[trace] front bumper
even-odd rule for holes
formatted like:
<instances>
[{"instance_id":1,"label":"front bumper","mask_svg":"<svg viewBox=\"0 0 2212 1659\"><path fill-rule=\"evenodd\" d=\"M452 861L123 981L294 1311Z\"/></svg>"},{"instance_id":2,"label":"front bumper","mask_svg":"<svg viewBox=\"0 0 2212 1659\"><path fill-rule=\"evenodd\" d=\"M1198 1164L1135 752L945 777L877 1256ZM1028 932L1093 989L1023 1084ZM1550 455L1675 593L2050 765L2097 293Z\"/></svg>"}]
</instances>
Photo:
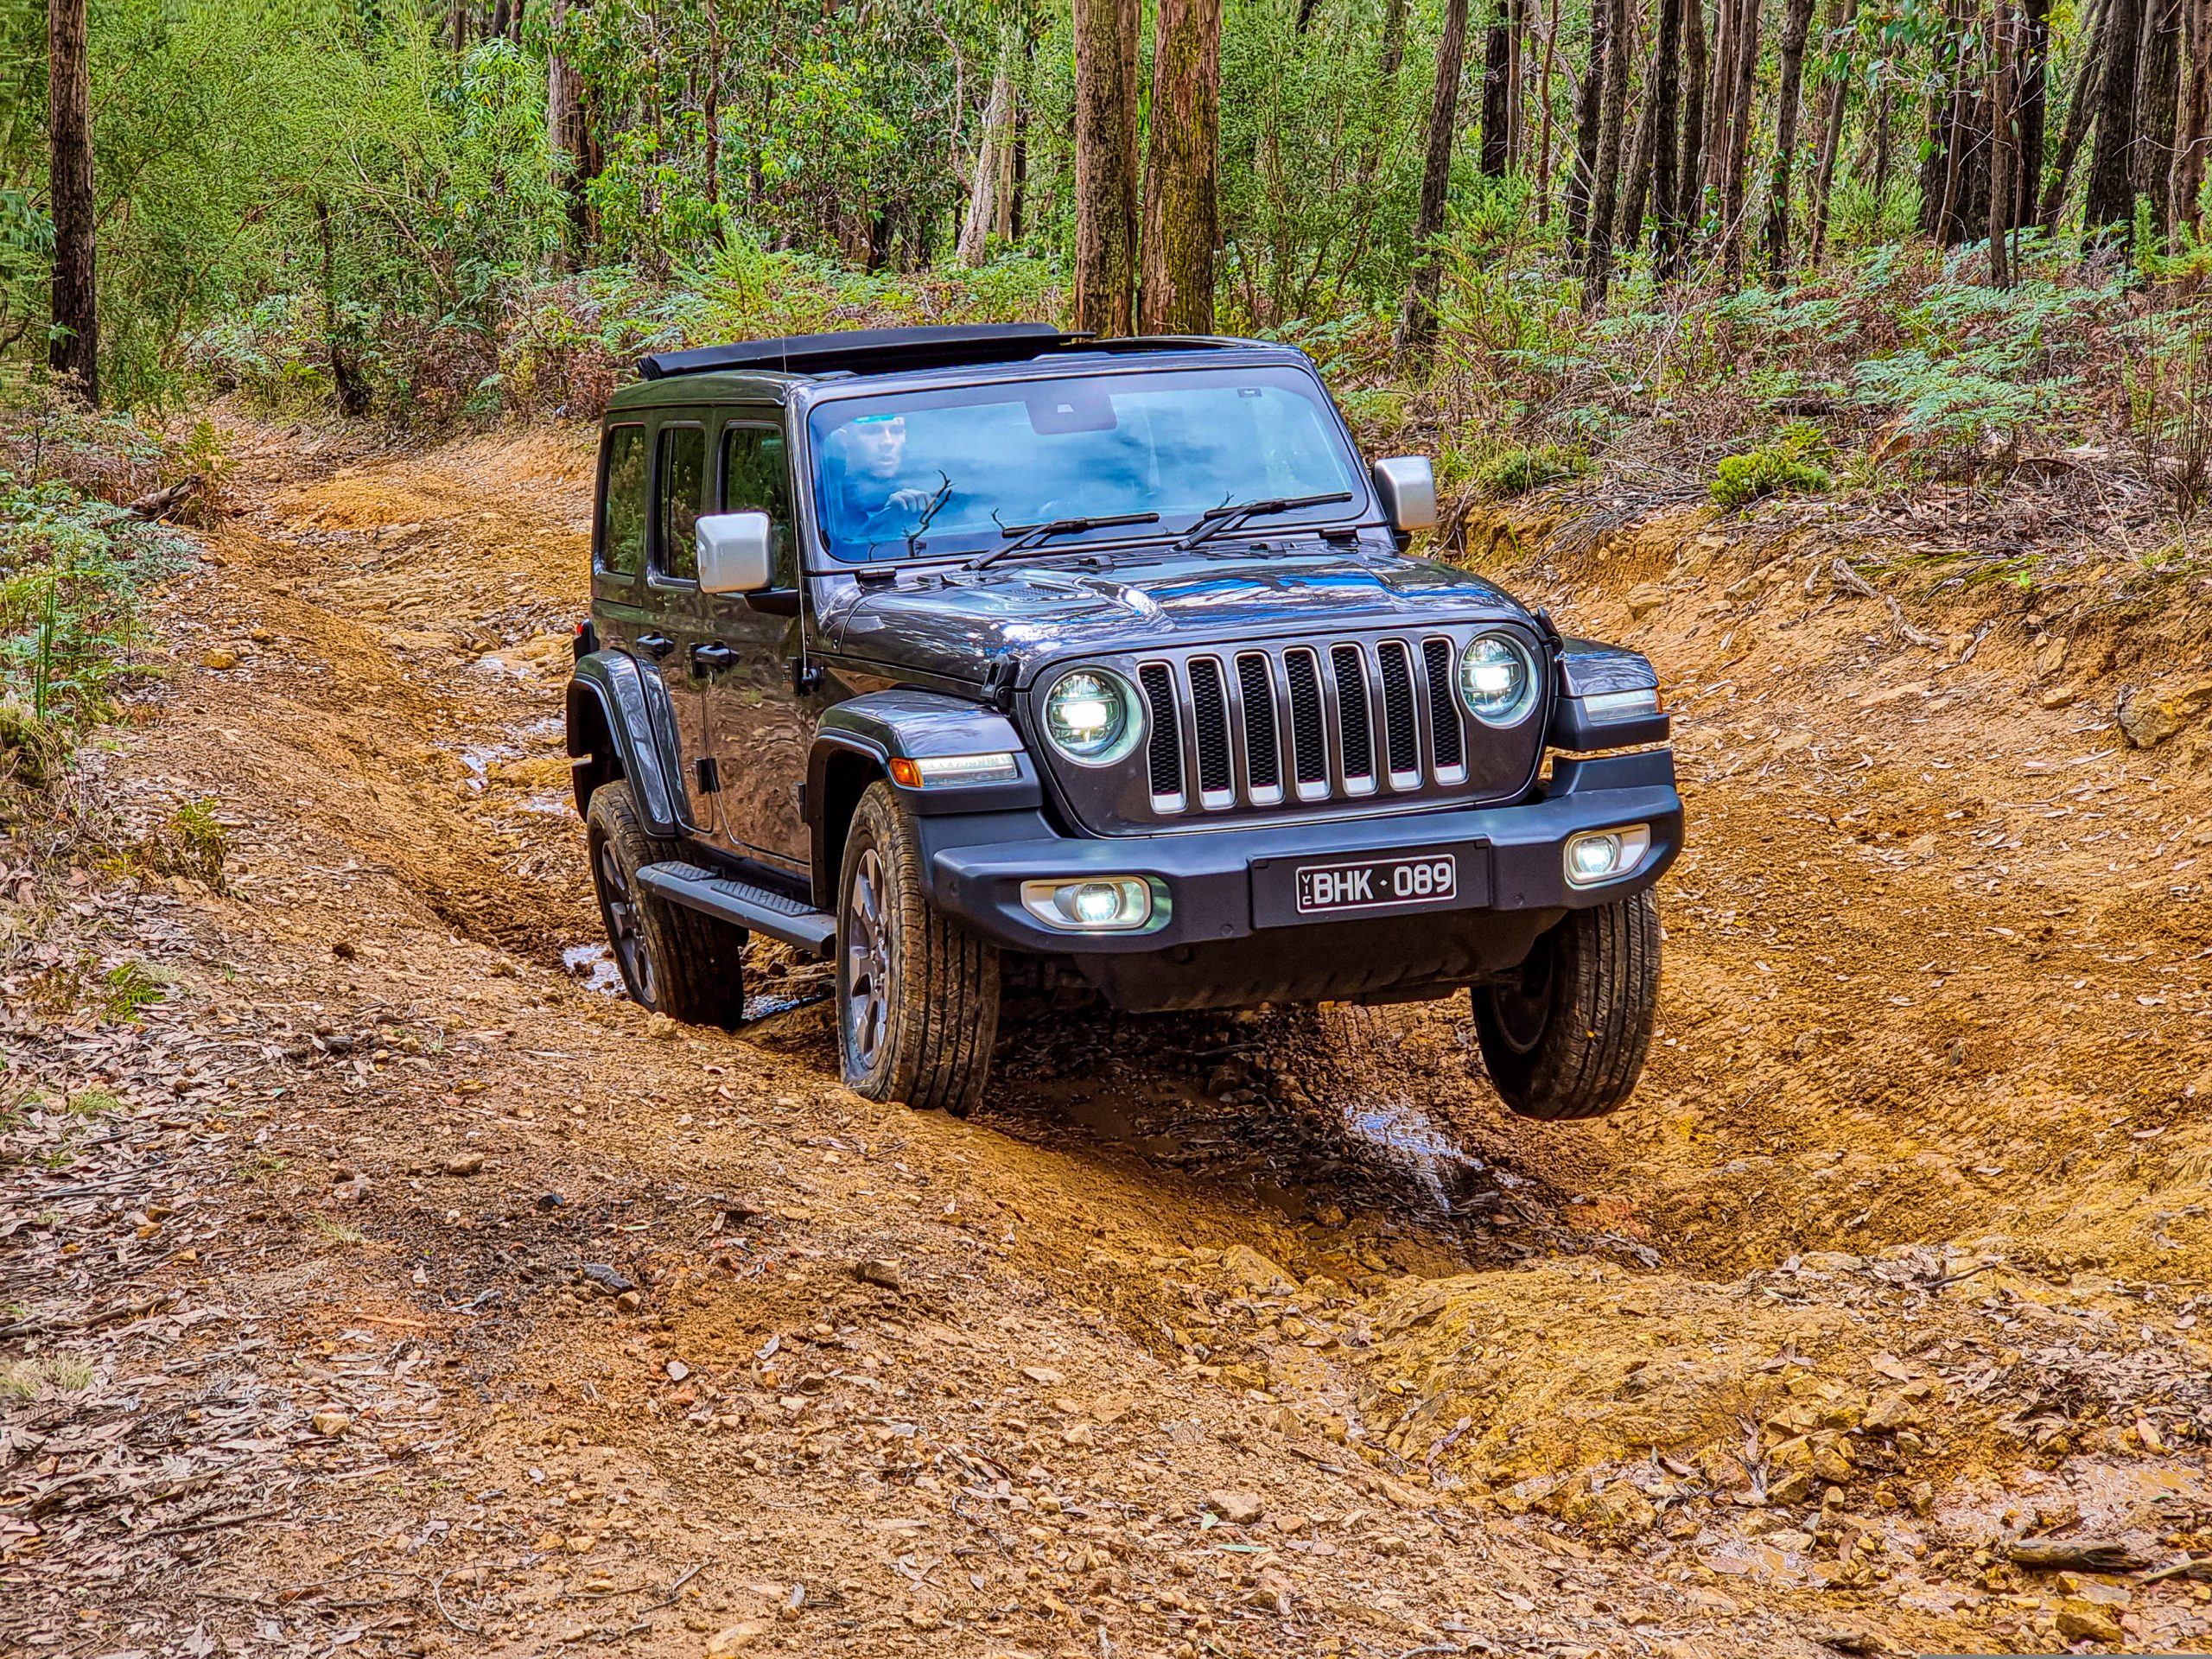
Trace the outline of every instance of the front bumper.
<instances>
[{"instance_id":1,"label":"front bumper","mask_svg":"<svg viewBox=\"0 0 2212 1659\"><path fill-rule=\"evenodd\" d=\"M1125 1007L1241 1006L1281 998L1351 995L1463 982L1516 965L1535 936L1568 909L1605 905L1652 886L1681 848L1682 813L1669 751L1581 760L1560 757L1543 796L1520 804L1290 826L1254 826L1103 840L1059 836L1037 811L937 816L918 819L933 902L1001 947L1068 957ZM1346 857L1451 851L1460 860L1457 899L1382 915L1288 920L1274 899L1281 867ZM1150 877L1166 895L1165 919L1139 933L1079 933L1045 926L1021 906L1021 883L1112 876ZM1563 848L1575 833L1638 823L1650 826L1650 850L1630 874L1580 889L1566 881ZM1135 987L1154 972L1188 983L1153 993ZM1212 957L1223 984L1207 986L1205 959Z\"/></svg>"}]
</instances>

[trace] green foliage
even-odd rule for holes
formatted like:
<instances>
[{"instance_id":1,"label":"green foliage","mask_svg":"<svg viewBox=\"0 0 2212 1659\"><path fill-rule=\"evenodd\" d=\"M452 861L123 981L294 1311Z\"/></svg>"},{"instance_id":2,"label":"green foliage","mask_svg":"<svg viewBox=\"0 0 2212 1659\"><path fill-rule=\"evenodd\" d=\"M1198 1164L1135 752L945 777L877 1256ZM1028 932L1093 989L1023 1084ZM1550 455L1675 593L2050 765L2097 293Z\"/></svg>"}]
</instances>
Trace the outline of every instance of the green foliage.
<instances>
[{"instance_id":1,"label":"green foliage","mask_svg":"<svg viewBox=\"0 0 2212 1659\"><path fill-rule=\"evenodd\" d=\"M141 1010L164 999L167 988L137 962L124 962L105 971L99 976L98 995L102 1013L109 1023L122 1023L135 1020Z\"/></svg>"},{"instance_id":2,"label":"green foliage","mask_svg":"<svg viewBox=\"0 0 2212 1659\"><path fill-rule=\"evenodd\" d=\"M1533 448L1517 447L1498 451L1474 467L1471 480L1481 493L1496 500L1528 493L1561 479L1580 475L1588 470L1589 459L1584 451L1549 443Z\"/></svg>"},{"instance_id":3,"label":"green foliage","mask_svg":"<svg viewBox=\"0 0 2212 1659\"><path fill-rule=\"evenodd\" d=\"M1824 493L1834 487L1834 478L1815 458L1826 451L1825 439L1817 429L1806 423L1792 423L1772 444L1722 459L1709 489L1713 500L1725 509L1736 509L1773 493Z\"/></svg>"}]
</instances>

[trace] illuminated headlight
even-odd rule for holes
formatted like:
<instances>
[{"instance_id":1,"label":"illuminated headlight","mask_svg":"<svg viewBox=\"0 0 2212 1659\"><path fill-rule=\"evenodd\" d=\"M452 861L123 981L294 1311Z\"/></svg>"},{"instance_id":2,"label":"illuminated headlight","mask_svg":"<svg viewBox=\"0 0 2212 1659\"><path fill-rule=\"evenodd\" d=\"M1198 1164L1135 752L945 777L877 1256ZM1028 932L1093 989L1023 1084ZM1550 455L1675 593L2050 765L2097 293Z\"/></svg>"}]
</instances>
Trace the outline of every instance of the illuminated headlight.
<instances>
[{"instance_id":1,"label":"illuminated headlight","mask_svg":"<svg viewBox=\"0 0 2212 1659\"><path fill-rule=\"evenodd\" d=\"M1564 852L1565 877L1572 887L1586 887L1624 877L1640 868L1651 846L1649 824L1638 824L1613 830L1578 834L1567 842Z\"/></svg>"},{"instance_id":2,"label":"illuminated headlight","mask_svg":"<svg viewBox=\"0 0 2212 1659\"><path fill-rule=\"evenodd\" d=\"M1108 671L1084 669L1066 673L1050 688L1043 702L1043 721L1048 739L1061 753L1079 764L1096 766L1111 764L1125 757L1135 746L1142 734L1142 720L1135 692L1127 681Z\"/></svg>"},{"instance_id":3,"label":"illuminated headlight","mask_svg":"<svg viewBox=\"0 0 2212 1659\"><path fill-rule=\"evenodd\" d=\"M909 788L947 787L965 785L1019 781L1020 774L1016 757L1012 752L990 752L965 754L893 759L889 766L894 781Z\"/></svg>"},{"instance_id":4,"label":"illuminated headlight","mask_svg":"<svg viewBox=\"0 0 2212 1659\"><path fill-rule=\"evenodd\" d=\"M1592 694L1580 698L1586 719L1595 724L1615 723L1656 715L1660 709L1659 694L1656 687Z\"/></svg>"},{"instance_id":5,"label":"illuminated headlight","mask_svg":"<svg viewBox=\"0 0 2212 1659\"><path fill-rule=\"evenodd\" d=\"M1517 725L1532 713L1539 698L1540 686L1535 659L1528 647L1516 637L1500 632L1487 632L1471 640L1461 656L1459 676L1460 698L1470 713L1482 723L1500 728Z\"/></svg>"},{"instance_id":6,"label":"illuminated headlight","mask_svg":"<svg viewBox=\"0 0 2212 1659\"><path fill-rule=\"evenodd\" d=\"M1076 880L1033 880L1022 883L1021 898L1025 908L1043 925L1058 931L1091 932L1130 931L1143 929L1154 920L1155 903L1152 883L1144 878L1112 876Z\"/></svg>"}]
</instances>

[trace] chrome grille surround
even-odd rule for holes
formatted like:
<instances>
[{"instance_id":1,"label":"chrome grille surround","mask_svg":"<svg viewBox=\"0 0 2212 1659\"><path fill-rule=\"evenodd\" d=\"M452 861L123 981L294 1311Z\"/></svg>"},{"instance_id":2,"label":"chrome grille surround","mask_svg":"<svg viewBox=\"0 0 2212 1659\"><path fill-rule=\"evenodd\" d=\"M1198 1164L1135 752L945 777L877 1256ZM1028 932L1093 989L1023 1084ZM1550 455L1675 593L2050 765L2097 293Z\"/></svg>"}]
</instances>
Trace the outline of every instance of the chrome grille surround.
<instances>
[{"instance_id":1,"label":"chrome grille surround","mask_svg":"<svg viewBox=\"0 0 2212 1659\"><path fill-rule=\"evenodd\" d=\"M1046 744L1042 749L1076 818L1094 834L1139 834L1166 829L1198 830L1239 823L1355 817L1519 798L1535 779L1551 701L1549 653L1529 631L1503 621L1370 631L1313 640L1250 640L1122 653L1098 659L1138 686L1149 724L1145 745L1128 766L1090 770L1065 764ZM1546 687L1536 708L1522 725L1500 732L1467 716L1453 684L1460 652L1477 632L1511 632L1532 650Z\"/></svg>"}]
</instances>

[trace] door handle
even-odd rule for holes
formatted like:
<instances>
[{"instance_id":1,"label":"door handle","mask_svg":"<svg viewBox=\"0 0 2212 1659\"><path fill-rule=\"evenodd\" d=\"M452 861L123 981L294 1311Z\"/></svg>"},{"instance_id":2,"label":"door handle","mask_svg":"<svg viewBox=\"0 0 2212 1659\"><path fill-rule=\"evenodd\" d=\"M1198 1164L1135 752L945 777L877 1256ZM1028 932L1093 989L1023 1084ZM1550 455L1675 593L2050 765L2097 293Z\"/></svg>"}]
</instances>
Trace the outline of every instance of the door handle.
<instances>
[{"instance_id":1,"label":"door handle","mask_svg":"<svg viewBox=\"0 0 2212 1659\"><path fill-rule=\"evenodd\" d=\"M657 661L664 658L675 649L676 641L658 633L648 633L637 638L636 647Z\"/></svg>"},{"instance_id":2,"label":"door handle","mask_svg":"<svg viewBox=\"0 0 2212 1659\"><path fill-rule=\"evenodd\" d=\"M694 645L690 654L694 667L709 672L718 672L730 667L735 659L735 654L731 648L718 642Z\"/></svg>"}]
</instances>

